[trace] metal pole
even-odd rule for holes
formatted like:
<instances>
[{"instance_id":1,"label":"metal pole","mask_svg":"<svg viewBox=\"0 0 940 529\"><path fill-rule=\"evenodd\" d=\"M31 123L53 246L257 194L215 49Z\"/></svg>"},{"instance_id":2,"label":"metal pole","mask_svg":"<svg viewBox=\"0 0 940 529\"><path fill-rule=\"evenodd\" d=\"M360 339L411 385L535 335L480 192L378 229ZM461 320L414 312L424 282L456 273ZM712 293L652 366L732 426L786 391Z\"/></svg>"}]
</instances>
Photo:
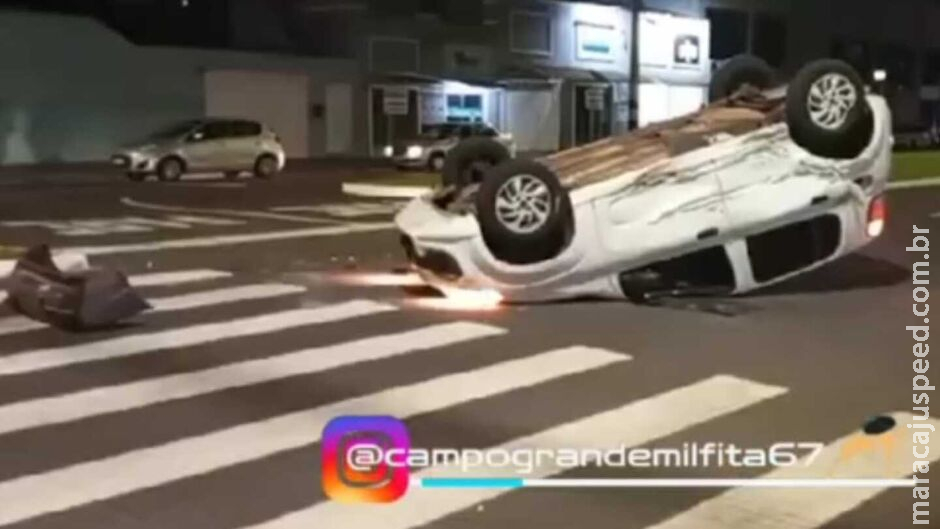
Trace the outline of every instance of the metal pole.
<instances>
[{"instance_id":1,"label":"metal pole","mask_svg":"<svg viewBox=\"0 0 940 529\"><path fill-rule=\"evenodd\" d=\"M632 0L631 11L632 28L631 33L631 59L630 74L629 115L628 128L632 130L638 127L639 92L640 78L639 29L640 12L644 9L644 4L643 0Z\"/></svg>"}]
</instances>

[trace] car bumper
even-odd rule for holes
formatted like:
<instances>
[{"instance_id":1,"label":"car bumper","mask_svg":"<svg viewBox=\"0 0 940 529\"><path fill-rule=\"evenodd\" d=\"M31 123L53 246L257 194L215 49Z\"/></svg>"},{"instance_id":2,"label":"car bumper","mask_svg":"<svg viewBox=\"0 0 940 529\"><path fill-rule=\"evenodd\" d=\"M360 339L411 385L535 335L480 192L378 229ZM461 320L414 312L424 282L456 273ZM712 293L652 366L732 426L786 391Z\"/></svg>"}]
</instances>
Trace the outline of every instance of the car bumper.
<instances>
[{"instance_id":1,"label":"car bumper","mask_svg":"<svg viewBox=\"0 0 940 529\"><path fill-rule=\"evenodd\" d=\"M533 265L517 266L501 262L494 257L485 243L474 215L450 213L434 206L430 195L415 199L398 214L396 221L406 256L423 280L430 286L446 294L452 291L498 292L502 299L512 302L535 302L567 299L587 296L622 299L624 295L618 284L616 275L593 265L593 252L586 249L589 240L577 238L563 254L554 259ZM591 207L585 207L576 214L588 234L593 229L588 218L592 212Z\"/></svg>"},{"instance_id":2,"label":"car bumper","mask_svg":"<svg viewBox=\"0 0 940 529\"><path fill-rule=\"evenodd\" d=\"M156 159L151 157L142 155L138 153L120 153L113 155L110 159L111 165L127 172L136 173L147 173L155 171L156 167Z\"/></svg>"}]
</instances>

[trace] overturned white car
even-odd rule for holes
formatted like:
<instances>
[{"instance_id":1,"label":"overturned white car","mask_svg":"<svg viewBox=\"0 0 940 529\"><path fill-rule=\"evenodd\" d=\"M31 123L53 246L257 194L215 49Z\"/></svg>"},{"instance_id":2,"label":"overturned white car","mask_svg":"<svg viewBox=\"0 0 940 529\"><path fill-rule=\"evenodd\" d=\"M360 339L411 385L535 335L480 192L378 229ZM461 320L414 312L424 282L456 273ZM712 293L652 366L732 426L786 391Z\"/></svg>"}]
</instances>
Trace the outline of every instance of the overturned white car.
<instances>
[{"instance_id":1,"label":"overturned white car","mask_svg":"<svg viewBox=\"0 0 940 529\"><path fill-rule=\"evenodd\" d=\"M711 89L712 103L697 113L535 160L512 160L499 144L481 139L466 142L449 153L444 173L445 187L410 203L396 218L409 258L429 285L442 289L491 291L510 301L539 301L581 297L627 298L641 302L664 296L738 294L776 283L834 260L869 243L882 232L885 219L884 191L889 174L892 138L890 110L881 96L869 94L857 71L841 61L823 60L806 65L786 87L774 87L772 70L760 60L747 56L733 59L714 76Z\"/></svg>"}]
</instances>

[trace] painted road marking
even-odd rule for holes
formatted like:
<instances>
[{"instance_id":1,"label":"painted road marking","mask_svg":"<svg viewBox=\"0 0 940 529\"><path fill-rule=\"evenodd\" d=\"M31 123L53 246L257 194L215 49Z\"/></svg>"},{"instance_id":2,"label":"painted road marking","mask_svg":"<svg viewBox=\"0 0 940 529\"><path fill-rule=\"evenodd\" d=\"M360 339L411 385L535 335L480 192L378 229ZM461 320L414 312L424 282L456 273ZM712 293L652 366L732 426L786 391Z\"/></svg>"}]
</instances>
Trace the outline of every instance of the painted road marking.
<instances>
[{"instance_id":1,"label":"painted road marking","mask_svg":"<svg viewBox=\"0 0 940 529\"><path fill-rule=\"evenodd\" d=\"M404 418L441 409L624 361L625 356L607 351L578 347L545 353L410 385L211 433L43 473L19 478L0 483L0 525L11 524L48 513L61 511L210 472L241 463L261 459L283 451L301 448L319 441L323 428L336 416L362 414L389 415ZM318 522L314 527L341 527ZM622 424L618 424L617 432L622 432Z\"/></svg>"},{"instance_id":2,"label":"painted road marking","mask_svg":"<svg viewBox=\"0 0 940 529\"><path fill-rule=\"evenodd\" d=\"M338 203L307 206L288 206L271 208L271 211L289 213L311 213L343 218L351 218L373 216L391 216L398 212L403 206L405 202L351 202L349 203Z\"/></svg>"},{"instance_id":3,"label":"painted road marking","mask_svg":"<svg viewBox=\"0 0 940 529\"><path fill-rule=\"evenodd\" d=\"M53 220L25 220L0 222L0 227L9 228L43 228L63 237L98 236L133 233L151 233L158 229L185 230L193 229L194 225L221 226L237 226L246 224L247 221L204 216L186 215L172 215L161 219L133 216L110 218L70 219L61 221Z\"/></svg>"},{"instance_id":4,"label":"painted road marking","mask_svg":"<svg viewBox=\"0 0 940 529\"><path fill-rule=\"evenodd\" d=\"M823 526L886 491L884 487L823 489L733 489L707 500L684 512L648 529L800 529L813 529ZM933 419L926 421L915 421L910 413L899 413L894 415L897 425L894 431L882 435L882 442L865 441L866 436L859 431L840 439L827 446L811 466L807 467L804 460L796 466L778 469L763 476L767 480L790 479L900 479L912 474L913 457L911 453L913 431L905 425L918 423L940 428L940 421ZM931 465L940 458L940 442L935 441L936 434L931 434L930 445L922 447L924 453L929 452Z\"/></svg>"},{"instance_id":5,"label":"painted road marking","mask_svg":"<svg viewBox=\"0 0 940 529\"><path fill-rule=\"evenodd\" d=\"M451 344L505 334L505 329L476 323L459 322L436 325L400 333L366 338L334 345L307 349L271 358L247 361L196 372L179 374L116 386L101 388L54 397L22 402L0 407L0 434L138 408L157 403L179 399L301 375L311 374L350 365L394 357L415 351L442 348Z\"/></svg>"},{"instance_id":6,"label":"painted road marking","mask_svg":"<svg viewBox=\"0 0 940 529\"><path fill-rule=\"evenodd\" d=\"M362 223L334 226L234 235L214 236L126 244L78 247L66 249L70 251L79 252L89 255L100 255L141 253L154 251L218 247L254 243L321 237L325 237L390 230L395 228L394 223Z\"/></svg>"},{"instance_id":7,"label":"painted road marking","mask_svg":"<svg viewBox=\"0 0 940 529\"><path fill-rule=\"evenodd\" d=\"M216 208L198 208L179 206L171 206L141 202L125 196L120 202L129 207L152 211L187 214L201 214L231 216L256 219L275 220L308 224L332 224L332 222L324 219L314 219L307 217L273 213L266 211Z\"/></svg>"},{"instance_id":8,"label":"painted road marking","mask_svg":"<svg viewBox=\"0 0 940 529\"><path fill-rule=\"evenodd\" d=\"M281 284L258 284L226 288L150 300L153 309L150 313L160 313L180 311L244 301L264 299L302 293L306 291L305 287ZM47 324L21 316L13 316L6 318L0 319L0 336L48 328Z\"/></svg>"},{"instance_id":9,"label":"painted road marking","mask_svg":"<svg viewBox=\"0 0 940 529\"><path fill-rule=\"evenodd\" d=\"M212 270L182 270L184 271L163 272L130 276L128 279L130 284L135 287L169 286L174 285L179 285L198 282L229 278L233 276L231 272Z\"/></svg>"},{"instance_id":10,"label":"painted road marking","mask_svg":"<svg viewBox=\"0 0 940 529\"><path fill-rule=\"evenodd\" d=\"M394 306L368 301L359 300L313 308L291 310L217 323L203 324L146 334L137 334L77 345L28 351L0 357L0 376L26 373L77 364L133 356L166 349L172 349L255 335L265 334L283 330L396 310Z\"/></svg>"},{"instance_id":11,"label":"painted road marking","mask_svg":"<svg viewBox=\"0 0 940 529\"><path fill-rule=\"evenodd\" d=\"M509 451L528 448L615 449L621 446L635 447L746 408L786 393L785 388L766 385L730 376L718 376L628 404L620 408L564 424L536 434L516 439L494 448ZM453 513L505 494L508 490L496 489L436 490L414 489L397 502L385 505L379 510L334 502L324 502L259 525L253 529L285 529L314 527L381 527L385 529L405 529L424 525ZM458 466L435 466L415 474L416 478L460 477L462 473ZM550 459L543 459L526 478L543 478L565 471ZM491 477L509 474L519 478L512 470L480 467L473 474Z\"/></svg>"}]
</instances>

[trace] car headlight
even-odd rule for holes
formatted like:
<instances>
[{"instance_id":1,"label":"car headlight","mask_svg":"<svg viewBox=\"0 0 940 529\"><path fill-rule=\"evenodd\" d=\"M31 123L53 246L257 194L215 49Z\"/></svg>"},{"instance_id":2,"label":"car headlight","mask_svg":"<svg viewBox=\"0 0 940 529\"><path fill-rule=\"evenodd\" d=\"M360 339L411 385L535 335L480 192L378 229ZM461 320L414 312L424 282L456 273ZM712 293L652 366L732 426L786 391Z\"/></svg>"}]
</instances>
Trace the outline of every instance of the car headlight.
<instances>
[{"instance_id":1,"label":"car headlight","mask_svg":"<svg viewBox=\"0 0 940 529\"><path fill-rule=\"evenodd\" d=\"M410 159L416 159L421 157L423 153L423 148L420 146L409 146L406 152L406 157Z\"/></svg>"},{"instance_id":2,"label":"car headlight","mask_svg":"<svg viewBox=\"0 0 940 529\"><path fill-rule=\"evenodd\" d=\"M386 157L392 157L393 155L393 147L389 145L384 147L383 151L383 155Z\"/></svg>"}]
</instances>

